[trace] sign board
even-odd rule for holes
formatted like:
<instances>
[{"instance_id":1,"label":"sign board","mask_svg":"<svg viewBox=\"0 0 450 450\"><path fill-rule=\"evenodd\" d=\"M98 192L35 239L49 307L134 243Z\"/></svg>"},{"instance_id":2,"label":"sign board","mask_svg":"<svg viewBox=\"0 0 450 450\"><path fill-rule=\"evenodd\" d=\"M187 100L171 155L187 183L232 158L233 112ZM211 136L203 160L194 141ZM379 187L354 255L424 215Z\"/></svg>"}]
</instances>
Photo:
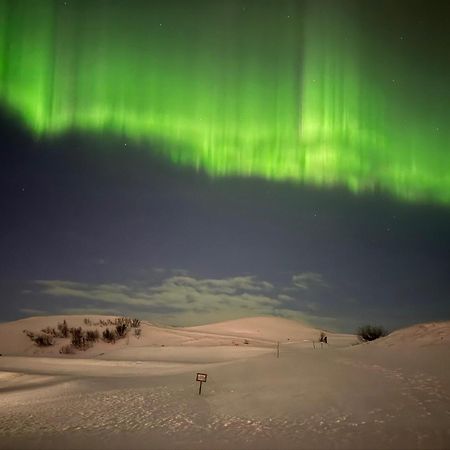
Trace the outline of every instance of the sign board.
<instances>
[{"instance_id":1,"label":"sign board","mask_svg":"<svg viewBox=\"0 0 450 450\"><path fill-rule=\"evenodd\" d=\"M196 381L200 382L199 383L199 395L201 395L202 386L203 382L206 382L207 380L207 374L205 373L197 373L196 377Z\"/></svg>"},{"instance_id":2,"label":"sign board","mask_svg":"<svg viewBox=\"0 0 450 450\"><path fill-rule=\"evenodd\" d=\"M196 381L205 382L207 381L207 374L203 373L197 373Z\"/></svg>"}]
</instances>

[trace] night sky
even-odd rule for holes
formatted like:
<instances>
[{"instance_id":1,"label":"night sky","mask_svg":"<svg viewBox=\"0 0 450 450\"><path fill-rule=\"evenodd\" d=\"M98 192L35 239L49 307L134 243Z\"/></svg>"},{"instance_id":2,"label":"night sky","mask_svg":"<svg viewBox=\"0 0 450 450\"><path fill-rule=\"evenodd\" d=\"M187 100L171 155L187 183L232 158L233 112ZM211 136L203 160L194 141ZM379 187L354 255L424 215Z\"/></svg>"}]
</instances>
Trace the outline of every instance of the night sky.
<instances>
[{"instance_id":1,"label":"night sky","mask_svg":"<svg viewBox=\"0 0 450 450\"><path fill-rule=\"evenodd\" d=\"M267 313L304 320L314 325L351 332L360 324L377 323L392 329L417 322L450 319L450 186L449 107L449 8L446 1L170 1L162 2L124 1L0 0L0 211L0 321L41 314L99 313L124 314L169 324L188 325Z\"/></svg>"}]
</instances>

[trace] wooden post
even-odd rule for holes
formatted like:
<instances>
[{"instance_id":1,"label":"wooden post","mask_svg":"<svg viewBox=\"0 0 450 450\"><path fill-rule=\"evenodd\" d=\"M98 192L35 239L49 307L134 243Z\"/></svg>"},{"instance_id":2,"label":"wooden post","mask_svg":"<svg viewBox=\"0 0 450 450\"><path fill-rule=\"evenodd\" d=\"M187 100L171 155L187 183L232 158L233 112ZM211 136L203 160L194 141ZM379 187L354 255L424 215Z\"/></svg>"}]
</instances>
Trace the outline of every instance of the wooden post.
<instances>
[{"instance_id":1,"label":"wooden post","mask_svg":"<svg viewBox=\"0 0 450 450\"><path fill-rule=\"evenodd\" d=\"M313 339L312 344L313 342L313 347L315 350L315 343Z\"/></svg>"},{"instance_id":2,"label":"wooden post","mask_svg":"<svg viewBox=\"0 0 450 450\"><path fill-rule=\"evenodd\" d=\"M199 395L201 395L202 383L204 382L200 381L199 390Z\"/></svg>"},{"instance_id":3,"label":"wooden post","mask_svg":"<svg viewBox=\"0 0 450 450\"><path fill-rule=\"evenodd\" d=\"M279 341L277 341L277 358L279 358L279 351L280 345Z\"/></svg>"}]
</instances>

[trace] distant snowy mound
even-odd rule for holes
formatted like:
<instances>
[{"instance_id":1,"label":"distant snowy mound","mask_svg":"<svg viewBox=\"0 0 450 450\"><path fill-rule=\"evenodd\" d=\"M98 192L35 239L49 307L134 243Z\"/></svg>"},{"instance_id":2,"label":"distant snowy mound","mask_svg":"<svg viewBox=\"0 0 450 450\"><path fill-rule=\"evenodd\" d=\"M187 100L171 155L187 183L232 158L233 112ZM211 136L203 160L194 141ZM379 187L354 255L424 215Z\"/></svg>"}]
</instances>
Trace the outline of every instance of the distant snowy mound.
<instances>
[{"instance_id":1,"label":"distant snowy mound","mask_svg":"<svg viewBox=\"0 0 450 450\"><path fill-rule=\"evenodd\" d=\"M137 359L146 358L142 353L146 348L239 346L254 347L273 347L277 341L281 344L295 344L309 347L320 338L321 330L300 322L277 317L251 317L192 327L174 327L159 325L146 321L140 321L137 331L129 326L125 331L111 339L105 336L105 332L115 333L121 318L113 316L91 315L61 315L34 317L0 324L0 354L6 355L47 356L63 356L68 353L72 357L95 358L101 356L106 358ZM348 346L356 341L355 335L351 335L326 332L330 346ZM91 345L81 348L73 346L73 330L79 327L82 337L90 333L96 336ZM35 342L35 337L43 337L50 340L51 344L39 345ZM69 331L64 336L58 331L64 321Z\"/></svg>"},{"instance_id":2,"label":"distant snowy mound","mask_svg":"<svg viewBox=\"0 0 450 450\"><path fill-rule=\"evenodd\" d=\"M392 332L391 334L374 342L378 345L386 346L401 345L413 345L420 346L450 344L450 321L446 321L444 322L434 322L415 325Z\"/></svg>"},{"instance_id":3,"label":"distant snowy mound","mask_svg":"<svg viewBox=\"0 0 450 450\"><path fill-rule=\"evenodd\" d=\"M313 340L317 340L320 335L320 330L314 328L309 325L296 321L278 317L270 317L263 316L244 318L186 328L188 330L214 334L218 334L231 335L256 339L285 342L290 341Z\"/></svg>"}]
</instances>

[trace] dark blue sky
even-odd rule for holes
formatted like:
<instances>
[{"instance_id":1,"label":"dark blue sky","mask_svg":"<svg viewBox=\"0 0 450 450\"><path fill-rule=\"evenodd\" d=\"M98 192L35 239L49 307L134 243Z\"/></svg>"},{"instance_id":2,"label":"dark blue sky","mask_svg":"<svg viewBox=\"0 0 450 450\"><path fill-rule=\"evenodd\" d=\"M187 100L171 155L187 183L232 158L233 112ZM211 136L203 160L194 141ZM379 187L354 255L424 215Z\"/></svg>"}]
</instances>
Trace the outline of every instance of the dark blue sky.
<instances>
[{"instance_id":1,"label":"dark blue sky","mask_svg":"<svg viewBox=\"0 0 450 450\"><path fill-rule=\"evenodd\" d=\"M2 143L0 155L0 319L4 321L41 313L96 311L130 314L175 324L204 322L240 316L272 313L305 320L330 328L351 331L360 324L377 322L390 328L412 323L450 318L450 209L442 206L400 202L381 194L352 195L344 189L315 189L292 183L277 183L255 179L227 178L212 179L203 174L174 166L145 148L115 137L74 135L37 142L15 121L3 114L0 120Z\"/></svg>"}]
</instances>

